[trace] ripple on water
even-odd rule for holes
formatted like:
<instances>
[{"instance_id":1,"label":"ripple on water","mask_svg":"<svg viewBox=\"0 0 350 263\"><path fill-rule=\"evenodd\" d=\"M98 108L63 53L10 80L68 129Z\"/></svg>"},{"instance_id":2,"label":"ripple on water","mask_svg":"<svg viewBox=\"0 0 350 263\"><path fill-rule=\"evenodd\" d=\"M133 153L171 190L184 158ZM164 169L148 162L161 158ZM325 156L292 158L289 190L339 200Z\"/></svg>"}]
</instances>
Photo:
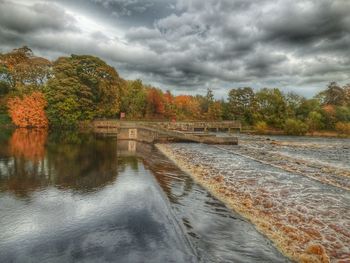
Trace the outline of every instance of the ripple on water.
<instances>
[{"instance_id":1,"label":"ripple on water","mask_svg":"<svg viewBox=\"0 0 350 263\"><path fill-rule=\"evenodd\" d=\"M287 253L296 259L301 260L308 256L323 253L323 249L333 261L350 260L350 233L348 227L350 223L350 195L348 191L310 179L304 176L288 172L211 146L190 144L176 144L167 147L171 154L190 169L196 166L199 174L203 175L206 180L211 182L220 181L219 186L215 189L238 203L235 207L257 224L259 228L278 244ZM293 252L298 253L293 256Z\"/></svg>"}]
</instances>

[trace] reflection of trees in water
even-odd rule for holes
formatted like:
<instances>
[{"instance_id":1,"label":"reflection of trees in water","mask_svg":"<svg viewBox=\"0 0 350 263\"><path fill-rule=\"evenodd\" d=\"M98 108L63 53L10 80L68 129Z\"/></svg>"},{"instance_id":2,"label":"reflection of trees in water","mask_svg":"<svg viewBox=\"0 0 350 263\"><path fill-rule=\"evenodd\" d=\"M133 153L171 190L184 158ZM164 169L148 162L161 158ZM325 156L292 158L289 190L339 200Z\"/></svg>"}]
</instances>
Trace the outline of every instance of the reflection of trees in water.
<instances>
[{"instance_id":1,"label":"reflection of trees in water","mask_svg":"<svg viewBox=\"0 0 350 263\"><path fill-rule=\"evenodd\" d=\"M0 164L6 167L6 175L0 176L0 190L13 192L19 196L26 196L37 189L52 184L60 188L87 191L101 187L113 181L117 174L117 150L116 141L111 138L96 138L91 134L81 134L70 132L52 133L46 143L47 135L36 131L16 130L8 141L7 158L1 159Z\"/></svg>"},{"instance_id":2,"label":"reflection of trees in water","mask_svg":"<svg viewBox=\"0 0 350 263\"><path fill-rule=\"evenodd\" d=\"M60 135L55 134L49 142L47 146L48 151L47 158L49 165L54 167L51 173L51 180L56 186L64 188L70 188L78 190L90 190L105 186L114 180L117 175L117 147L115 138L97 138L92 134L82 134L64 133Z\"/></svg>"},{"instance_id":3,"label":"reflection of trees in water","mask_svg":"<svg viewBox=\"0 0 350 263\"><path fill-rule=\"evenodd\" d=\"M5 158L0 161L2 166L6 168L6 174L2 174L0 181L0 189L8 190L15 193L19 196L26 196L28 192L32 191L45 185L47 185L45 178L45 164L44 160L45 152L45 145L47 138L47 130L41 129L16 129L12 134L12 136L8 138L6 144L7 158Z\"/></svg>"},{"instance_id":4,"label":"reflection of trees in water","mask_svg":"<svg viewBox=\"0 0 350 263\"><path fill-rule=\"evenodd\" d=\"M17 157L22 157L25 159L35 162L37 162L43 159L45 155L45 143L47 139L47 129L16 129L12 135L10 142L10 153Z\"/></svg>"}]
</instances>

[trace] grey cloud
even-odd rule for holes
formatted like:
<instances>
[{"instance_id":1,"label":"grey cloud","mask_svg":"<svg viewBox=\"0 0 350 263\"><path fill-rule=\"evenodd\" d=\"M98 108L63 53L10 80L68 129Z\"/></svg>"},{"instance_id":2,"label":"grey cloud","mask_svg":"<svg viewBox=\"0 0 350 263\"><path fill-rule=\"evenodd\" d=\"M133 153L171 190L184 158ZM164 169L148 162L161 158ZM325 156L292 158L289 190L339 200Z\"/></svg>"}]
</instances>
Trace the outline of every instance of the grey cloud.
<instances>
[{"instance_id":1,"label":"grey cloud","mask_svg":"<svg viewBox=\"0 0 350 263\"><path fill-rule=\"evenodd\" d=\"M309 87L307 94L323 87L330 81L350 82L350 60L348 54L350 43L350 3L346 0L278 0L274 1L262 0L187 0L130 0L95 0L83 1L53 0L54 4L35 0L29 7L19 0L8 2L0 0L1 12L8 16L0 16L0 27L1 49L27 44L40 53L49 54L53 59L57 54L88 53L102 57L115 66L125 78L138 77L166 88L204 92L207 87L218 88L218 93L224 94L226 89L234 86L249 85L257 88L267 86L279 86L291 89ZM88 35L79 29L81 25L74 16L75 12L103 26L99 30L91 29ZM104 26L111 28L115 27L123 33L113 36L103 30Z\"/></svg>"},{"instance_id":2,"label":"grey cloud","mask_svg":"<svg viewBox=\"0 0 350 263\"><path fill-rule=\"evenodd\" d=\"M265 30L268 38L299 44L327 39L334 40L344 37L350 33L350 21L349 17L350 7L350 2L341 0L329 1L322 0L316 1L312 1L281 1L281 3L285 3L279 8L273 8L267 12L262 14L260 24L262 30Z\"/></svg>"},{"instance_id":3,"label":"grey cloud","mask_svg":"<svg viewBox=\"0 0 350 263\"><path fill-rule=\"evenodd\" d=\"M46 3L38 3L31 5L18 4L5 1L0 1L0 26L9 31L13 31L17 33L35 33L39 31L44 31L44 30L53 32L58 31L79 31L74 25L75 19L64 11L64 9L58 6Z\"/></svg>"}]
</instances>

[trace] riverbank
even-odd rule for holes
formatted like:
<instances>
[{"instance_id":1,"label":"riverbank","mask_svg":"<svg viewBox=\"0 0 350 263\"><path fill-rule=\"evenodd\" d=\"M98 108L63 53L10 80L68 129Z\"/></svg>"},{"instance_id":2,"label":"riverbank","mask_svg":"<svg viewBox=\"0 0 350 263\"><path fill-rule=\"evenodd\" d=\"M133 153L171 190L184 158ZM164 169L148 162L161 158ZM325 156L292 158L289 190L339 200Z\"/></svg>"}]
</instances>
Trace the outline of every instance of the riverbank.
<instances>
[{"instance_id":1,"label":"riverbank","mask_svg":"<svg viewBox=\"0 0 350 263\"><path fill-rule=\"evenodd\" d=\"M348 134L342 134L336 131L316 131L314 132L309 132L304 135L294 135L292 136L299 137L306 136L311 137L315 137L334 138L350 138L350 135ZM252 130L245 130L243 129L241 133L244 134L253 135L257 135L276 136L285 136L289 135L287 134L282 130L269 130L263 133L260 133L256 131Z\"/></svg>"},{"instance_id":2,"label":"riverbank","mask_svg":"<svg viewBox=\"0 0 350 263\"><path fill-rule=\"evenodd\" d=\"M347 262L350 258L350 233L347 229L350 225L349 205L350 199L349 192L344 189L309 179L305 170L303 175L277 167L243 155L236 151L238 147L231 146L231 149L219 148L213 146L172 144L168 145L157 145L158 149L171 159L186 172L228 206L252 222L257 228L261 232L274 242L275 246L288 257L298 262Z\"/></svg>"}]
</instances>

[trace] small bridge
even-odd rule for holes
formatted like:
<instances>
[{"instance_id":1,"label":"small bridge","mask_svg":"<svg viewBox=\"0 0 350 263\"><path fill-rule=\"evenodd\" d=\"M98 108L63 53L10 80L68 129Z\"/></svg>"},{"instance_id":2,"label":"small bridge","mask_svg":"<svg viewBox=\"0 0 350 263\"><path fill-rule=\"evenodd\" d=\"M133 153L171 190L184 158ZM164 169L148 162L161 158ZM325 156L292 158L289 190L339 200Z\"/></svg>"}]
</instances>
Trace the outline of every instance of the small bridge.
<instances>
[{"instance_id":1,"label":"small bridge","mask_svg":"<svg viewBox=\"0 0 350 263\"><path fill-rule=\"evenodd\" d=\"M117 134L118 140L133 140L150 143L163 142L194 142L210 144L238 144L238 140L237 137L228 136L218 137L216 135L207 133L207 132L212 131L218 132L219 131L225 132L240 131L241 128L240 123L234 122L140 122L128 121L106 120L97 120L93 122L93 128L95 132L107 134Z\"/></svg>"}]
</instances>

